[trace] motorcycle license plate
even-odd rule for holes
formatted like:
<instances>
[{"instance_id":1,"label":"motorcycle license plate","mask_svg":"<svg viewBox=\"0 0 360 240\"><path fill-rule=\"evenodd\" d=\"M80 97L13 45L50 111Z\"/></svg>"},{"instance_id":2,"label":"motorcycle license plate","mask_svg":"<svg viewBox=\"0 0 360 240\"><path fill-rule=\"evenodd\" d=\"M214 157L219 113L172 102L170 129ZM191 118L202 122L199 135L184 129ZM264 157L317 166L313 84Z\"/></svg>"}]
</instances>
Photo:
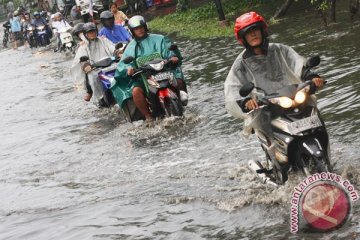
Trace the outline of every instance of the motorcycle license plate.
<instances>
[{"instance_id":1,"label":"motorcycle license plate","mask_svg":"<svg viewBox=\"0 0 360 240\"><path fill-rule=\"evenodd\" d=\"M155 75L154 74L154 79L155 81L159 81L167 79L170 79L171 81L172 77L172 73L170 72L162 72L160 73L159 73Z\"/></svg>"},{"instance_id":2,"label":"motorcycle license plate","mask_svg":"<svg viewBox=\"0 0 360 240\"><path fill-rule=\"evenodd\" d=\"M318 116L319 115L315 115L308 117L291 123L290 122L288 126L291 133L296 134L310 129L322 126L322 124Z\"/></svg>"}]
</instances>

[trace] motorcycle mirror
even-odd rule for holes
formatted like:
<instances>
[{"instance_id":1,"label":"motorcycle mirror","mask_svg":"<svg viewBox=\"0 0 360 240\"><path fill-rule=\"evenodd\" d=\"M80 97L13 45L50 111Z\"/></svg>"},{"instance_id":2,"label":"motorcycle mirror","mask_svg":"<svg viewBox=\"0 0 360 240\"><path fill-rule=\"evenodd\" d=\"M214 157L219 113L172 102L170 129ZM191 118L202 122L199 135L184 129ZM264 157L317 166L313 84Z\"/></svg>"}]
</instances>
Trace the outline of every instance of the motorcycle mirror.
<instances>
[{"instance_id":1,"label":"motorcycle mirror","mask_svg":"<svg viewBox=\"0 0 360 240\"><path fill-rule=\"evenodd\" d=\"M242 86L239 92L240 94L240 96L245 97L249 95L254 88L255 87L253 83L252 82L248 82Z\"/></svg>"},{"instance_id":2,"label":"motorcycle mirror","mask_svg":"<svg viewBox=\"0 0 360 240\"><path fill-rule=\"evenodd\" d=\"M173 51L178 50L178 46L175 44L171 44L171 46L169 48L170 51Z\"/></svg>"},{"instance_id":3,"label":"motorcycle mirror","mask_svg":"<svg viewBox=\"0 0 360 240\"><path fill-rule=\"evenodd\" d=\"M128 64L132 62L133 60L134 62L134 58L131 56L126 57L123 61L125 64Z\"/></svg>"},{"instance_id":4,"label":"motorcycle mirror","mask_svg":"<svg viewBox=\"0 0 360 240\"><path fill-rule=\"evenodd\" d=\"M115 45L115 49L119 49L123 47L123 43L121 42L120 42Z\"/></svg>"},{"instance_id":5,"label":"motorcycle mirror","mask_svg":"<svg viewBox=\"0 0 360 240\"><path fill-rule=\"evenodd\" d=\"M111 57L106 57L104 58L103 58L93 64L94 67L107 67L111 65L112 61L113 61Z\"/></svg>"},{"instance_id":6,"label":"motorcycle mirror","mask_svg":"<svg viewBox=\"0 0 360 240\"><path fill-rule=\"evenodd\" d=\"M308 59L306 63L306 67L309 68L315 67L316 66L320 64L320 58L317 54L317 56L314 56Z\"/></svg>"},{"instance_id":7,"label":"motorcycle mirror","mask_svg":"<svg viewBox=\"0 0 360 240\"><path fill-rule=\"evenodd\" d=\"M81 56L83 57L80 57L80 62L85 62L89 60L89 57L85 56Z\"/></svg>"}]
</instances>

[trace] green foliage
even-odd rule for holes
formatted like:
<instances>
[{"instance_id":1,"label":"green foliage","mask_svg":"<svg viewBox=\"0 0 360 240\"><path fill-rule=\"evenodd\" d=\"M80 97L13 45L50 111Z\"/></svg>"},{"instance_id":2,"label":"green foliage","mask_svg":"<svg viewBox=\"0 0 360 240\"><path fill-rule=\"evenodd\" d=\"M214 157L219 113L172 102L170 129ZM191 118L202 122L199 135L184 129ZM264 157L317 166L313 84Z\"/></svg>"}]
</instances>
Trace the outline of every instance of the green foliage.
<instances>
[{"instance_id":1,"label":"green foliage","mask_svg":"<svg viewBox=\"0 0 360 240\"><path fill-rule=\"evenodd\" d=\"M220 27L218 21L218 15L214 0L209 0L209 2L197 8L191 8L186 11L180 11L161 17L154 18L149 24L152 31L161 32L176 32L180 35L192 38L204 38L226 36L233 37L233 25L232 23L235 18L244 12L252 10L254 6L271 2L276 0L221 0L222 6L227 19L231 22L230 26L224 27Z\"/></svg>"},{"instance_id":2,"label":"green foliage","mask_svg":"<svg viewBox=\"0 0 360 240\"><path fill-rule=\"evenodd\" d=\"M330 2L327 0L311 0L310 2L312 3L310 4L317 5L319 10L323 10L324 11L328 9L329 9L330 5Z\"/></svg>"}]
</instances>

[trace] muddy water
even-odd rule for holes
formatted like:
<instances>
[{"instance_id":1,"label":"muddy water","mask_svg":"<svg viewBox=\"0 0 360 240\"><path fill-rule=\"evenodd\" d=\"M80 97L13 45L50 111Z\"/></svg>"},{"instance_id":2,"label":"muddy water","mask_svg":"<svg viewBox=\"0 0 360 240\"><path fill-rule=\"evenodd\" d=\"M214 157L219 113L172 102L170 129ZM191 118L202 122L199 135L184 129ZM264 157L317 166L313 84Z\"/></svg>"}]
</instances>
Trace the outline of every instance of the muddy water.
<instances>
[{"instance_id":1,"label":"muddy water","mask_svg":"<svg viewBox=\"0 0 360 240\"><path fill-rule=\"evenodd\" d=\"M68 72L71 59L45 49L37 50L24 49L2 51L0 68L2 89L0 94L1 130L0 163L0 239L299 239L360 239L360 207L355 204L351 218L345 226L335 232L324 234L307 234L292 235L289 230L290 200L292 189L303 177L294 174L286 185L276 190L260 184L245 166L248 159L263 159L263 154L255 138L243 139L240 133L242 123L228 115L224 109L223 82L232 63L241 49L233 39L202 40L192 41L178 39L177 42L185 56L184 70L192 85L190 89L190 103L187 109L185 120L171 119L159 122L154 127L147 127L140 123L132 124L126 123L116 109L104 110L82 100L82 89L75 88ZM308 31L304 33L302 19L293 18L272 28L271 41L284 43L294 47L299 53L305 56L320 54L323 62L316 70L328 80L328 84L318 93L319 107L325 118L331 137L331 150L336 172L345 176L359 189L360 131L359 109L360 103L359 45L360 24L341 26L332 26L330 32L307 25Z\"/></svg>"}]
</instances>

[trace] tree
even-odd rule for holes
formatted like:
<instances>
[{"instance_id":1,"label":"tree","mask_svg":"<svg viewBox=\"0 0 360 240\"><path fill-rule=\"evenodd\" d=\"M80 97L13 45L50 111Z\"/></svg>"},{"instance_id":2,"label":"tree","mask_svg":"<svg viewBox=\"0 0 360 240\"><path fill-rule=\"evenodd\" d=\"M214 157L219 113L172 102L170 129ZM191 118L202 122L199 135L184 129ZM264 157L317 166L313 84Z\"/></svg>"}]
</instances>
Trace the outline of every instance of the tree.
<instances>
[{"instance_id":1,"label":"tree","mask_svg":"<svg viewBox=\"0 0 360 240\"><path fill-rule=\"evenodd\" d=\"M351 0L350 3L349 10L350 14L350 18L352 22L353 21L355 16L358 12L359 10L360 0Z\"/></svg>"},{"instance_id":2,"label":"tree","mask_svg":"<svg viewBox=\"0 0 360 240\"><path fill-rule=\"evenodd\" d=\"M328 23L328 18L330 18L330 22L336 22L336 0L310 0L310 3L315 6L315 7L323 21L326 26ZM276 12L273 17L274 19L279 18L285 16L286 13L290 7L296 0L285 0L285 1L281 6ZM358 1L360 0L355 0Z\"/></svg>"},{"instance_id":3,"label":"tree","mask_svg":"<svg viewBox=\"0 0 360 240\"><path fill-rule=\"evenodd\" d=\"M274 19L279 18L285 16L285 15L287 11L294 1L295 0L285 0L285 1L281 6L276 12L274 16L273 17Z\"/></svg>"},{"instance_id":4,"label":"tree","mask_svg":"<svg viewBox=\"0 0 360 240\"><path fill-rule=\"evenodd\" d=\"M176 6L176 11L180 12L187 11L185 10L189 9L189 1L187 0L178 0L178 2Z\"/></svg>"}]
</instances>

